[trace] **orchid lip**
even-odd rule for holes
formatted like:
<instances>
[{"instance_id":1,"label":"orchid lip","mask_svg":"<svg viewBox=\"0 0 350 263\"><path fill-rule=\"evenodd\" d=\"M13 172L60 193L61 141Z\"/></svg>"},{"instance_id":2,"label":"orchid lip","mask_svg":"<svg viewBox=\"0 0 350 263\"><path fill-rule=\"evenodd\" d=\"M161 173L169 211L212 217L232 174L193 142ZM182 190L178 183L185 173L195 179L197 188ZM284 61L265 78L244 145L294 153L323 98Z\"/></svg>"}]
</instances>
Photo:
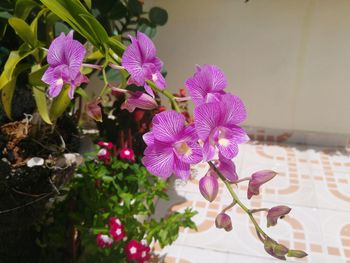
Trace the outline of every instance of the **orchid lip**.
<instances>
[{"instance_id":1,"label":"orchid lip","mask_svg":"<svg viewBox=\"0 0 350 263\"><path fill-rule=\"evenodd\" d=\"M175 143L174 147L177 154L183 156L183 155L187 157L191 155L192 154L192 150L191 149L188 145L187 143L182 141L183 142L179 142Z\"/></svg>"}]
</instances>

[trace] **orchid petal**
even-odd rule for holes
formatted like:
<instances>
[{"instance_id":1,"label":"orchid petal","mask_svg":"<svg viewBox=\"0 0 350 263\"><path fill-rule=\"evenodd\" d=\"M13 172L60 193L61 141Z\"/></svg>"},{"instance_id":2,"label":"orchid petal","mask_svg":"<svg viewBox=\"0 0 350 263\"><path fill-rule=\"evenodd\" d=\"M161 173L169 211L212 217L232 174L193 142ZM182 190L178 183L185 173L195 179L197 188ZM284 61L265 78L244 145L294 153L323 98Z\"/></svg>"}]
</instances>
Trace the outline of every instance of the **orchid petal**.
<instances>
[{"instance_id":1,"label":"orchid petal","mask_svg":"<svg viewBox=\"0 0 350 263\"><path fill-rule=\"evenodd\" d=\"M224 94L223 90L226 86L227 82L223 71L214 65L204 65L201 67L197 67L197 71L192 78L187 79L185 84L188 89L193 100L196 105L200 105L206 103L218 100L217 96L219 97Z\"/></svg>"},{"instance_id":2,"label":"orchid petal","mask_svg":"<svg viewBox=\"0 0 350 263\"><path fill-rule=\"evenodd\" d=\"M234 163L231 159L227 159L220 154L219 155L219 163L217 166L218 170L223 174L225 178L232 182L236 181L238 180L238 176L236 172L236 168Z\"/></svg>"},{"instance_id":3,"label":"orchid petal","mask_svg":"<svg viewBox=\"0 0 350 263\"><path fill-rule=\"evenodd\" d=\"M153 60L156 55L156 49L154 44L148 36L141 32L137 32L137 39L139 48L142 55L143 62L147 62L151 60Z\"/></svg>"},{"instance_id":4,"label":"orchid petal","mask_svg":"<svg viewBox=\"0 0 350 263\"><path fill-rule=\"evenodd\" d=\"M214 146L210 144L209 140L207 140L204 142L203 149L203 161L210 161L214 158L215 154L215 148Z\"/></svg>"},{"instance_id":5,"label":"orchid petal","mask_svg":"<svg viewBox=\"0 0 350 263\"><path fill-rule=\"evenodd\" d=\"M226 94L220 99L222 99L222 103L220 104L222 108L223 120L224 118L223 122L228 125L233 125L238 124L242 122L246 119L246 112L245 107L243 103L240 98L231 94Z\"/></svg>"},{"instance_id":6,"label":"orchid petal","mask_svg":"<svg viewBox=\"0 0 350 263\"><path fill-rule=\"evenodd\" d=\"M166 142L168 141L172 141L176 140L176 139L180 133L184 128L185 122L185 118L182 114L172 110L168 111L165 111L158 114L153 118L153 131L154 135L157 140Z\"/></svg>"},{"instance_id":7,"label":"orchid petal","mask_svg":"<svg viewBox=\"0 0 350 263\"><path fill-rule=\"evenodd\" d=\"M147 146L150 146L154 144L154 136L153 132L148 132L143 135L143 139Z\"/></svg>"},{"instance_id":8,"label":"orchid petal","mask_svg":"<svg viewBox=\"0 0 350 263\"><path fill-rule=\"evenodd\" d=\"M211 103L207 103L209 104L203 104L194 109L194 114L195 124L198 135L200 139L205 140L207 139L214 128L218 125L218 121L220 120L220 108L219 104Z\"/></svg>"},{"instance_id":9,"label":"orchid petal","mask_svg":"<svg viewBox=\"0 0 350 263\"><path fill-rule=\"evenodd\" d=\"M148 171L157 176L164 178L170 177L173 171L174 157L173 150L172 148L165 144L161 144L158 146L153 145L148 147L147 147L145 151L145 155L142 159L142 162L144 165L148 170Z\"/></svg>"},{"instance_id":10,"label":"orchid petal","mask_svg":"<svg viewBox=\"0 0 350 263\"><path fill-rule=\"evenodd\" d=\"M179 178L183 180L187 180L189 178L190 174L190 164L183 162L178 158L176 156L174 159L174 163L173 168L175 175Z\"/></svg>"}]
</instances>

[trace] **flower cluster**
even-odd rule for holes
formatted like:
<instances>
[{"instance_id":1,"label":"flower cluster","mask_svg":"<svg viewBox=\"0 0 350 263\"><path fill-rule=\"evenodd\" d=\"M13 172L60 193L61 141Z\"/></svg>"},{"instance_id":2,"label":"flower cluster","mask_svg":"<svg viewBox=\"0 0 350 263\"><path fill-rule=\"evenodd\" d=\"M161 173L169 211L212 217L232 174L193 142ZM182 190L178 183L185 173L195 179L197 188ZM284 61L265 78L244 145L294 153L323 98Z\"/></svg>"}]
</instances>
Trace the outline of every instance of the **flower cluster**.
<instances>
[{"instance_id":1,"label":"flower cluster","mask_svg":"<svg viewBox=\"0 0 350 263\"><path fill-rule=\"evenodd\" d=\"M183 180L187 180L190 176L191 165L199 163L203 161L208 163L210 167L207 173L199 182L199 189L203 197L210 202L214 201L219 191L218 179L222 180L228 189L233 199L232 203L225 208L217 216L215 222L216 227L229 231L233 229L231 218L226 212L237 203L245 211L256 226L258 225L252 214L263 211L267 212L267 227L277 225L278 218L282 218L289 213L291 209L285 206L279 206L271 208L254 209L250 210L240 201L232 188L230 184L237 184L243 181L249 181L247 195L248 199L258 194L261 186L276 176L276 172L268 170L259 171L246 178L239 179L232 159L237 155L239 150L238 145L247 142L249 139L244 129L239 126L246 118L246 109L240 98L230 93L226 92L227 82L225 75L221 69L214 65L208 65L198 66L194 75L186 80L185 84L195 105L193 123L187 122L177 102L182 101L186 91L181 91L179 99L164 93L165 83L162 78L159 78L161 65L152 42L144 35L139 32L135 38L131 38L132 42L125 52L122 60L122 64L130 74L129 82L140 86L144 86L145 90L150 96L154 96L151 88L160 91L170 99L175 110L166 110L156 114L152 121L152 130L144 135L143 139L147 146L142 161L146 168L153 174L166 179L173 174ZM274 241L259 227L256 227L257 235L264 244L265 250L271 255L280 259L285 259L285 256L302 257L307 255L304 251L290 250Z\"/></svg>"},{"instance_id":2,"label":"flower cluster","mask_svg":"<svg viewBox=\"0 0 350 263\"><path fill-rule=\"evenodd\" d=\"M148 147L146 149L144 153L143 163L150 172L158 176L165 178L169 177L173 173L180 178L185 180L189 178L190 172L190 165L198 163L202 161L213 161L218 154L219 158L215 161L217 165L223 172L227 179L233 181L237 180L234 163L230 160L238 154L238 144L246 142L249 140L245 130L238 126L247 117L243 102L238 97L224 91L226 84L226 79L223 72L217 67L213 65L205 65L202 67L198 67L196 73L186 81L186 85L196 106L194 113L194 125L185 123L185 118L179 113L171 110L160 113L155 116L153 120L153 127L152 131L144 135L144 140ZM215 179L208 179L202 180L208 182L217 180L214 174ZM220 100L220 104L216 102Z\"/></svg>"},{"instance_id":3,"label":"flower cluster","mask_svg":"<svg viewBox=\"0 0 350 263\"><path fill-rule=\"evenodd\" d=\"M116 151L114 146L113 143L109 142L100 141L99 140L98 145L102 148L98 151L97 156L100 161L104 161L107 165L110 162L111 156L116 155L115 153ZM134 161L135 159L135 155L133 150L129 148L125 147L125 148L120 149L119 153L119 157L122 159L129 161Z\"/></svg>"},{"instance_id":4,"label":"flower cluster","mask_svg":"<svg viewBox=\"0 0 350 263\"><path fill-rule=\"evenodd\" d=\"M96 245L101 248L105 249L106 248L111 248L115 242L126 241L127 239L124 226L120 220L114 216L109 219L109 235L107 234L100 233L96 235ZM128 241L124 247L124 252L127 259L131 261L135 260L139 263L143 263L147 262L150 258L150 248L145 241L140 242L132 239L132 240Z\"/></svg>"}]
</instances>

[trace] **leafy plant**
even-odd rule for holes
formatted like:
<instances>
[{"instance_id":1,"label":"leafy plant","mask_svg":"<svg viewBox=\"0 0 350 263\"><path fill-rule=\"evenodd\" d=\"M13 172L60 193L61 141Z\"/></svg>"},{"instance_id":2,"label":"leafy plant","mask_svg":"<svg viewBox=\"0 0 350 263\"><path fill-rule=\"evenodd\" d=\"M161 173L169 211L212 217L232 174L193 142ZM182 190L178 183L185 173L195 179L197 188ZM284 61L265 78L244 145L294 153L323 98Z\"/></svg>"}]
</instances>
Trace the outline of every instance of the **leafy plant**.
<instances>
[{"instance_id":1,"label":"leafy plant","mask_svg":"<svg viewBox=\"0 0 350 263\"><path fill-rule=\"evenodd\" d=\"M190 219L196 214L190 209L186 209L183 213L175 212L169 213L165 218L157 219L151 217L154 213L157 199L168 199L167 190L167 182L149 174L147 170L140 164L114 157L107 163L96 160L96 153L90 155L79 169L77 175L62 193L53 200L51 204L54 208L50 210L43 225L39 228L42 238L38 242L42 247L42 255L41 262L63 262L67 257L71 257L79 262L125 262L125 254L123 249L129 240L146 240L148 244L158 241L162 247L174 242L178 236L180 227L186 227L195 228L195 223ZM111 217L118 217L124 226L127 239L115 242L111 248L101 248L96 245L96 235L100 233L109 235L107 223Z\"/></svg>"},{"instance_id":2,"label":"leafy plant","mask_svg":"<svg viewBox=\"0 0 350 263\"><path fill-rule=\"evenodd\" d=\"M47 48L55 36L63 32L67 33L71 28L79 34L79 40L93 45L94 49L86 59L90 61L105 60L104 65L114 61L112 54L122 55L125 48L122 41L127 40L124 35L129 32L143 31L154 37L157 25L164 25L167 20L167 12L161 8L152 8L147 18L147 13L143 11L143 3L137 0L111 1L113 0L99 1L86 0L81 2L77 0L44 0L40 1L30 0L5 0L0 5L0 37L2 41L0 49L0 59L2 71L0 78L1 103L6 116L10 119L22 118L23 115L13 117L13 108L21 106L13 104L16 89L30 89L34 97L37 109L43 121L51 126L65 110L74 104L64 92L54 99L48 99L46 95L46 84L40 80L47 67L46 62ZM77 88L77 96L87 97L83 90L84 84L81 88ZM82 68L82 71L89 75L97 69ZM20 83L16 82L20 75L24 75L26 80ZM105 70L110 74L110 69Z\"/></svg>"}]
</instances>

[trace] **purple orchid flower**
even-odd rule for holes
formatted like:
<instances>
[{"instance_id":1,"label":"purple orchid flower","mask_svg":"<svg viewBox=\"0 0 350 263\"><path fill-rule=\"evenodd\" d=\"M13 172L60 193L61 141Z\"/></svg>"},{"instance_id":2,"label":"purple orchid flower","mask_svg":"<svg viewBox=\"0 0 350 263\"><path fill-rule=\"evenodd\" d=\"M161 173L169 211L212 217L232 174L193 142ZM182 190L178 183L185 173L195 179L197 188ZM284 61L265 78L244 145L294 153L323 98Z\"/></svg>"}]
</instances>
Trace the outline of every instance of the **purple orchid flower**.
<instances>
[{"instance_id":1,"label":"purple orchid flower","mask_svg":"<svg viewBox=\"0 0 350 263\"><path fill-rule=\"evenodd\" d=\"M212 160L215 154L216 147L222 156L227 159L231 159L237 155L238 151L238 144L247 142L249 139L244 129L240 128L238 124L245 120L246 116L245 108L243 102L238 97L230 94L223 95L220 103L209 103L203 104L197 107L194 112L196 130L199 137L204 143L203 148L203 154L206 161Z\"/></svg>"},{"instance_id":2,"label":"purple orchid flower","mask_svg":"<svg viewBox=\"0 0 350 263\"><path fill-rule=\"evenodd\" d=\"M128 91L128 93L127 98L121 106L121 109L126 109L130 112L132 112L137 108L143 109L146 110L150 110L154 109L158 107L158 105L154 98L147 94L139 91L134 92Z\"/></svg>"},{"instance_id":3,"label":"purple orchid flower","mask_svg":"<svg viewBox=\"0 0 350 263\"><path fill-rule=\"evenodd\" d=\"M74 89L84 83L88 82L88 78L80 72L80 70L86 51L83 45L78 41L73 39L73 30L66 35L63 33L52 41L48 51L47 60L49 67L45 72L41 80L50 86L48 92L50 97L57 97L61 91L64 84L70 84L70 89L68 95L72 99L74 95Z\"/></svg>"},{"instance_id":4,"label":"purple orchid flower","mask_svg":"<svg viewBox=\"0 0 350 263\"><path fill-rule=\"evenodd\" d=\"M227 83L226 77L221 69L214 65L204 65L201 67L197 65L197 70L193 77L186 80L185 85L188 89L193 101L197 106L203 104L203 103L218 102L221 100L221 96L225 94L224 89L226 87Z\"/></svg>"},{"instance_id":5,"label":"purple orchid flower","mask_svg":"<svg viewBox=\"0 0 350 263\"><path fill-rule=\"evenodd\" d=\"M165 80L161 73L161 71L163 64L161 60L156 56L156 49L153 43L150 38L143 33L137 31L136 38L131 36L130 35L131 43L127 48L124 53L122 57L122 66L130 73L130 77L127 84L134 84L138 86L144 86L147 93L154 97L154 94L151 88L146 82L146 80L152 80L159 88L163 90L165 88L166 84Z\"/></svg>"},{"instance_id":6,"label":"purple orchid flower","mask_svg":"<svg viewBox=\"0 0 350 263\"><path fill-rule=\"evenodd\" d=\"M151 132L146 133L143 137L144 140L147 145L142 161L146 168L153 174L160 177L167 178L173 173L178 177L184 180L188 179L190 172L190 164L195 164L202 161L202 150L198 143L198 138L193 125L185 126L185 118L182 114L172 110L159 113L152 120L153 127Z\"/></svg>"}]
</instances>

